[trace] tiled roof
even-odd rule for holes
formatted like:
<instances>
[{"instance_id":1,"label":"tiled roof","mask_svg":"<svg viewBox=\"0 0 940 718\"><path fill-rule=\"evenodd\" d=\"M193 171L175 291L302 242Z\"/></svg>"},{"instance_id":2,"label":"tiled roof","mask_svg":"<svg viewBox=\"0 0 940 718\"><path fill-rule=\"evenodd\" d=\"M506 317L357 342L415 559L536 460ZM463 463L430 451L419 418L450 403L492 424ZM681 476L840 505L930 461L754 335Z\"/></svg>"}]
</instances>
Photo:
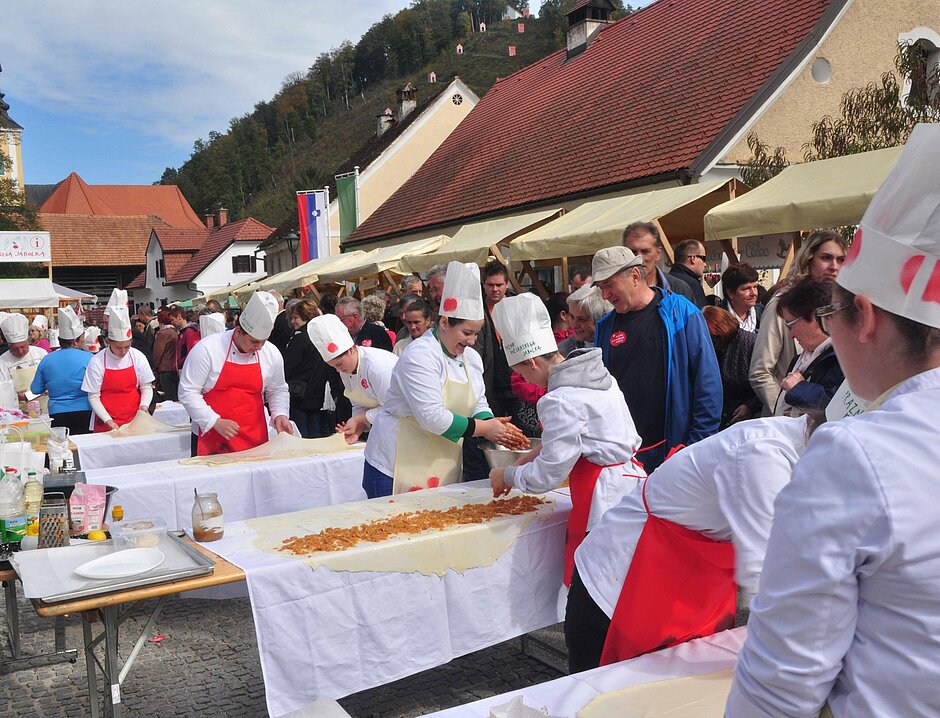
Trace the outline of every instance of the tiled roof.
<instances>
[{"instance_id":1,"label":"tiled roof","mask_svg":"<svg viewBox=\"0 0 940 718\"><path fill-rule=\"evenodd\" d=\"M74 172L59 184L55 191L46 199L41 208L42 212L52 214L69 214L107 216L124 216L157 215L170 226L181 228L197 228L203 225L176 185L89 185Z\"/></svg>"},{"instance_id":2,"label":"tiled roof","mask_svg":"<svg viewBox=\"0 0 940 718\"><path fill-rule=\"evenodd\" d=\"M52 261L56 267L75 266L139 266L146 264L146 250L153 228L167 226L158 216L96 216L40 213L40 222L45 230L50 232L52 247Z\"/></svg>"},{"instance_id":3,"label":"tiled roof","mask_svg":"<svg viewBox=\"0 0 940 718\"><path fill-rule=\"evenodd\" d=\"M778 85L788 60L809 51L806 41L816 27L826 28L843 0L660 0L600 30L586 50L568 61L564 49L497 82L423 166L349 237L344 245L433 227L581 193L596 193L662 178L686 178L724 131L755 111L752 100Z\"/></svg>"},{"instance_id":4,"label":"tiled roof","mask_svg":"<svg viewBox=\"0 0 940 718\"><path fill-rule=\"evenodd\" d=\"M197 252L176 270L171 273L169 265L166 272L168 283L177 283L190 282L214 260L229 246L234 242L241 241L259 242L269 236L274 229L252 218L229 223L222 226L207 230L208 235Z\"/></svg>"},{"instance_id":5,"label":"tiled roof","mask_svg":"<svg viewBox=\"0 0 940 718\"><path fill-rule=\"evenodd\" d=\"M146 267L138 273L125 287L125 289L134 289L145 288L147 269Z\"/></svg>"},{"instance_id":6,"label":"tiled roof","mask_svg":"<svg viewBox=\"0 0 940 718\"><path fill-rule=\"evenodd\" d=\"M203 245L210 233L209 229L204 226L199 229L180 229L168 227L155 230L155 235L165 253L173 251L188 251L194 253Z\"/></svg>"}]
</instances>

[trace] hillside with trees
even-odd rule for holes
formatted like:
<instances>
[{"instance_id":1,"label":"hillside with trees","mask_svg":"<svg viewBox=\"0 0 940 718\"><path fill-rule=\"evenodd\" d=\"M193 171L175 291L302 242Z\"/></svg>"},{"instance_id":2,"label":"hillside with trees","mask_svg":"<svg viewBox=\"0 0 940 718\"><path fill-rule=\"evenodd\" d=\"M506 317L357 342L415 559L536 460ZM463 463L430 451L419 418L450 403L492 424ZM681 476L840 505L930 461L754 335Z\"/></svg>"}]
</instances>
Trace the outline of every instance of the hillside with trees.
<instances>
[{"instance_id":1,"label":"hillside with trees","mask_svg":"<svg viewBox=\"0 0 940 718\"><path fill-rule=\"evenodd\" d=\"M355 45L349 42L320 55L307 70L290 74L272 99L257 103L251 112L231 120L226 132L210 132L208 138L195 140L191 158L179 168L167 168L159 182L178 185L197 214L224 206L233 220L251 216L276 227L295 211L295 191L320 188L329 182L334 171L375 133L375 116L395 104L395 91L409 82L417 88L419 103L457 75L481 97L500 77L504 77L565 46L566 15L576 0L544 0L538 19L502 20L507 3L494 0L413 0L410 6L375 23ZM619 17L632 9L615 0ZM434 71L438 84L428 84L428 74ZM509 3L523 12L525 1ZM510 58L508 46L515 45L517 54ZM457 44L463 45L464 54L456 54ZM524 23L524 33L518 32L518 23ZM486 32L480 32L480 23L486 24Z\"/></svg>"}]
</instances>

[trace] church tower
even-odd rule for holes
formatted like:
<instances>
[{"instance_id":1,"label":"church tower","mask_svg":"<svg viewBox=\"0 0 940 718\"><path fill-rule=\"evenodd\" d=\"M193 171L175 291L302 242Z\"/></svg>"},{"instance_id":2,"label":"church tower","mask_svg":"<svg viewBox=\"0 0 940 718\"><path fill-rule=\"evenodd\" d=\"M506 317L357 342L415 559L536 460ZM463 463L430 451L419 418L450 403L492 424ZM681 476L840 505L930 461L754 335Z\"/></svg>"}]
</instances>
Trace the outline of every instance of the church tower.
<instances>
[{"instance_id":1,"label":"church tower","mask_svg":"<svg viewBox=\"0 0 940 718\"><path fill-rule=\"evenodd\" d=\"M0 91L0 153L9 160L9 164L4 163L0 164L0 178L12 178L16 183L21 194L25 196L25 187L22 170L21 136L23 128L8 115L9 105L4 99L4 94Z\"/></svg>"}]
</instances>

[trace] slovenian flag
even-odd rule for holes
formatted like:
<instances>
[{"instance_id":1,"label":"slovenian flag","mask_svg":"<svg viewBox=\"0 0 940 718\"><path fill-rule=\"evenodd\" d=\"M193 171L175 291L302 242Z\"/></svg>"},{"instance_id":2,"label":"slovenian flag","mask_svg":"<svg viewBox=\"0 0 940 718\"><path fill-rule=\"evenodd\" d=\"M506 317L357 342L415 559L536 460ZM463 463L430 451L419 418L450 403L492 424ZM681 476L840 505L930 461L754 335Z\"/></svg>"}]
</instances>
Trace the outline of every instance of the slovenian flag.
<instances>
[{"instance_id":1,"label":"slovenian flag","mask_svg":"<svg viewBox=\"0 0 940 718\"><path fill-rule=\"evenodd\" d=\"M300 245L300 262L305 263L314 259L329 256L329 239L327 229L327 217L326 194L323 190L297 192Z\"/></svg>"}]
</instances>

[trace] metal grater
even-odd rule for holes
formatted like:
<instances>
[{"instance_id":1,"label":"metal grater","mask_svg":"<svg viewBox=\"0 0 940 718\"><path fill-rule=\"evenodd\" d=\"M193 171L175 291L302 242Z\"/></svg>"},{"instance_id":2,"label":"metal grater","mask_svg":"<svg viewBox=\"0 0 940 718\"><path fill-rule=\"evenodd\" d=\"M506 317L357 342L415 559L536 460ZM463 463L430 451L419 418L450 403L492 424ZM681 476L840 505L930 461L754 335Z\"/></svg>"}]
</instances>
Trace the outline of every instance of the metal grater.
<instances>
[{"instance_id":1,"label":"metal grater","mask_svg":"<svg viewBox=\"0 0 940 718\"><path fill-rule=\"evenodd\" d=\"M39 535L38 544L39 548L46 548L69 546L68 517L68 510L64 494L59 492L50 492L45 494L40 508L39 523Z\"/></svg>"}]
</instances>

